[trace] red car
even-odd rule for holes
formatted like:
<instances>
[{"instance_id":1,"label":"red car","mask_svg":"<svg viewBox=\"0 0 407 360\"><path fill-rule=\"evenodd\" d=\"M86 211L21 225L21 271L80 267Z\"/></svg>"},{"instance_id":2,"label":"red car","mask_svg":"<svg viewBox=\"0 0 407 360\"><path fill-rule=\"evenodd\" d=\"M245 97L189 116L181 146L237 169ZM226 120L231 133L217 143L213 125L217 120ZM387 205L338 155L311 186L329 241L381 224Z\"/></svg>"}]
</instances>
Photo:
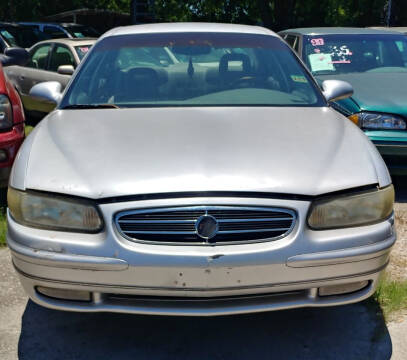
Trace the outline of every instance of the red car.
<instances>
[{"instance_id":1,"label":"red car","mask_svg":"<svg viewBox=\"0 0 407 360\"><path fill-rule=\"evenodd\" d=\"M10 171L17 152L25 137L24 128L25 117L21 100L17 92L12 84L5 75L3 71L3 66L19 64L24 63L27 55L25 49L14 48L10 48L6 50L4 55L0 55L0 188L7 187Z\"/></svg>"}]
</instances>

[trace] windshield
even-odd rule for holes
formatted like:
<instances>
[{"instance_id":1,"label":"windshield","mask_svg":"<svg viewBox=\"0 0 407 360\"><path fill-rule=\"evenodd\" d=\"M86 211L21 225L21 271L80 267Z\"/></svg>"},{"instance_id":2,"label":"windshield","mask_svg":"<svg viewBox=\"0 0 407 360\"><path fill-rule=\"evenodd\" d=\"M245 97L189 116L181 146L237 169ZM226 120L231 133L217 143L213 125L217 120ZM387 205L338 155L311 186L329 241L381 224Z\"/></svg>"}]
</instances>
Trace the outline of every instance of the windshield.
<instances>
[{"instance_id":1,"label":"windshield","mask_svg":"<svg viewBox=\"0 0 407 360\"><path fill-rule=\"evenodd\" d=\"M304 42L304 54L305 61L308 66L315 75L329 75L362 72L407 72L407 38L403 35L379 35L325 35L305 37Z\"/></svg>"},{"instance_id":2,"label":"windshield","mask_svg":"<svg viewBox=\"0 0 407 360\"><path fill-rule=\"evenodd\" d=\"M29 48L34 44L44 39L39 32L39 31L30 27L20 26L7 26L3 27L0 27L0 33L9 45L10 46L16 46L25 48Z\"/></svg>"},{"instance_id":3,"label":"windshield","mask_svg":"<svg viewBox=\"0 0 407 360\"><path fill-rule=\"evenodd\" d=\"M76 105L91 104L111 104L119 107L188 106L324 106L325 102L313 81L285 43L277 37L262 35L227 33L167 33L162 34L128 35L109 37L97 43L92 49L61 103L60 108Z\"/></svg>"},{"instance_id":4,"label":"windshield","mask_svg":"<svg viewBox=\"0 0 407 360\"><path fill-rule=\"evenodd\" d=\"M100 35L96 30L91 27L87 26L82 26L78 25L80 26L66 26L65 28L72 36L76 38L91 37L99 37Z\"/></svg>"}]
</instances>

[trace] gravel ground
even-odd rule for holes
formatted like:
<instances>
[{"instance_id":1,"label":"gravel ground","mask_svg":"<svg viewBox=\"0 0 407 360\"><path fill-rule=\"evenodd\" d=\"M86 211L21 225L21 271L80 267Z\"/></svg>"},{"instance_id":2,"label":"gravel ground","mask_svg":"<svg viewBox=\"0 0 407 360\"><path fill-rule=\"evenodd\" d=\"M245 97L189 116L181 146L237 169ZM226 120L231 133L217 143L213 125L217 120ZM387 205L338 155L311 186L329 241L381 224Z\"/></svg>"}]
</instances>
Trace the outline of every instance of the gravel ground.
<instances>
[{"instance_id":1,"label":"gravel ground","mask_svg":"<svg viewBox=\"0 0 407 360\"><path fill-rule=\"evenodd\" d=\"M395 212L397 235L397 241L395 245L392 250L390 263L387 269L387 273L390 274L391 278L398 280L407 280L407 215L407 202L405 203L399 203L395 204Z\"/></svg>"},{"instance_id":2,"label":"gravel ground","mask_svg":"<svg viewBox=\"0 0 407 360\"><path fill-rule=\"evenodd\" d=\"M380 308L362 303L335 308L303 309L259 314L212 318L202 318L152 317L116 314L85 314L62 312L41 308L27 299L12 268L8 249L0 249L0 360L29 359L155 359L263 359L267 358L290 359L383 359L407 360L407 314L399 313L395 320L385 325ZM399 191L395 208L398 241L394 247L388 272L392 278L407 280L407 192Z\"/></svg>"}]
</instances>

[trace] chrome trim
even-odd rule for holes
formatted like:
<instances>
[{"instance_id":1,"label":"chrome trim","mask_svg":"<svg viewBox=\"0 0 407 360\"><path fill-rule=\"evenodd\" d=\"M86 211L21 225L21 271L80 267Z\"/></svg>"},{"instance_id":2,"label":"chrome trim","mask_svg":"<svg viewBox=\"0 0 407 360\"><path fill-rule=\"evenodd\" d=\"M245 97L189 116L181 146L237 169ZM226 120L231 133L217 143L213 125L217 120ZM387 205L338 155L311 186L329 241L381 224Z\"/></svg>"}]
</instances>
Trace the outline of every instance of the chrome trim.
<instances>
[{"instance_id":1,"label":"chrome trim","mask_svg":"<svg viewBox=\"0 0 407 360\"><path fill-rule=\"evenodd\" d=\"M187 245L192 246L207 245L211 246L222 245L231 245L274 241L282 238L288 235L293 229L297 221L296 211L286 208L270 207L244 206L197 205L199 206L180 206L156 208L149 208L120 211L114 215L114 222L120 235L133 242L145 243L159 245ZM181 220L171 220L167 219L161 220L120 220L123 216L138 214L151 214L163 212L192 211L218 211L221 210L253 211L274 212L278 212L290 215L292 217L284 217L253 219L219 219L214 216L219 223L249 222L259 222L292 220L291 226L273 229L228 230L219 230L216 234L231 234L263 232L287 231L279 236L252 240L240 241L221 241L213 243L206 242L186 242L160 241L142 240L130 237L125 234L144 234L193 235L197 235L196 231L135 231L131 230L127 231L123 231L120 226L122 223L147 224L163 223L182 224L193 224L194 228L200 216L195 219Z\"/></svg>"},{"instance_id":2,"label":"chrome trim","mask_svg":"<svg viewBox=\"0 0 407 360\"><path fill-rule=\"evenodd\" d=\"M172 223L177 224L186 223L195 223L198 221L196 220L190 219L192 220L118 220L119 223L123 222L128 223ZM265 221L263 222L270 221L292 220L292 218L284 217L280 218L275 218L253 219L218 219L216 220L220 223L225 222L258 222Z\"/></svg>"}]
</instances>

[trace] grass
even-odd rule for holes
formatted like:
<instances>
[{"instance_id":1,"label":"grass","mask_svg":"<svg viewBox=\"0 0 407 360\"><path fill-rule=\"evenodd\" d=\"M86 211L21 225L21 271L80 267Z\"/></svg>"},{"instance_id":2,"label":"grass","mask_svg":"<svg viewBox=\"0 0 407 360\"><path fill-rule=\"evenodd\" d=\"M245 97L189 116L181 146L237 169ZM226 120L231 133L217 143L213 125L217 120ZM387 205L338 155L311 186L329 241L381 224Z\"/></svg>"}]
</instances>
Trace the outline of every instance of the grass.
<instances>
[{"instance_id":1,"label":"grass","mask_svg":"<svg viewBox=\"0 0 407 360\"><path fill-rule=\"evenodd\" d=\"M376 292L373 297L377 302L380 306L386 319L388 319L390 315L404 309L407 309L407 280L402 281L390 279L389 276L384 275L380 281L379 285Z\"/></svg>"},{"instance_id":2,"label":"grass","mask_svg":"<svg viewBox=\"0 0 407 360\"><path fill-rule=\"evenodd\" d=\"M25 127L25 134L27 137L32 130L33 130L33 126L27 125Z\"/></svg>"}]
</instances>

